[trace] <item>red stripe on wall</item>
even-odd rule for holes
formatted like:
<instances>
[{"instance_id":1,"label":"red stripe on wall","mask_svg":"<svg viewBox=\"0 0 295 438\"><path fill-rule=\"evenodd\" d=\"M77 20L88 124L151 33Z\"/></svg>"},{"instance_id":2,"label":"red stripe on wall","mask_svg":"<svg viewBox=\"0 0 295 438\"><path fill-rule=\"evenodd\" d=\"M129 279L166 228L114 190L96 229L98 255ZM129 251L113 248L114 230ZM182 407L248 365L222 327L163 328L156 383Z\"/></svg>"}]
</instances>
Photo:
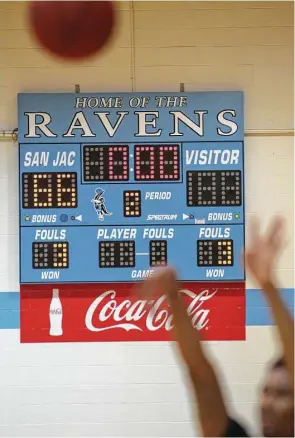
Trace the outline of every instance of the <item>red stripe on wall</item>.
<instances>
[{"instance_id":1,"label":"red stripe on wall","mask_svg":"<svg viewBox=\"0 0 295 438\"><path fill-rule=\"evenodd\" d=\"M101 284L21 285L20 297L21 337L21 342L25 343L60 342L103 342L136 341L163 341L170 340L173 321L169 308L163 296L148 303L134 292L134 283ZM204 283L188 282L181 285L181 290L194 326L200 330L205 340L245 340L245 283ZM53 289L58 289L60 301L55 296L53 300Z\"/></svg>"}]
</instances>

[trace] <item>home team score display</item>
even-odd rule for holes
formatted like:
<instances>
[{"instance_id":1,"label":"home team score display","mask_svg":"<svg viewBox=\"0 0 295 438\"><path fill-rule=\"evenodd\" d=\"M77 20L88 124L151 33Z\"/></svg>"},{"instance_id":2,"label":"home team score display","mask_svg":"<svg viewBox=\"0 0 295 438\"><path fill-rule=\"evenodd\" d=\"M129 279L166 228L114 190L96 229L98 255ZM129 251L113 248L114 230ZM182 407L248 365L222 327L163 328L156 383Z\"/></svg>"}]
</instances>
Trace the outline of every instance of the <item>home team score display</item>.
<instances>
[{"instance_id":1,"label":"home team score display","mask_svg":"<svg viewBox=\"0 0 295 438\"><path fill-rule=\"evenodd\" d=\"M145 277L156 268L168 264L176 266L182 281L244 280L244 271L240 263L240 256L244 243L244 186L243 163L244 134L243 117L243 95L239 92L203 92L199 93L83 94L20 94L18 98L19 124L20 235L21 283L121 282L136 281Z\"/></svg>"}]
</instances>

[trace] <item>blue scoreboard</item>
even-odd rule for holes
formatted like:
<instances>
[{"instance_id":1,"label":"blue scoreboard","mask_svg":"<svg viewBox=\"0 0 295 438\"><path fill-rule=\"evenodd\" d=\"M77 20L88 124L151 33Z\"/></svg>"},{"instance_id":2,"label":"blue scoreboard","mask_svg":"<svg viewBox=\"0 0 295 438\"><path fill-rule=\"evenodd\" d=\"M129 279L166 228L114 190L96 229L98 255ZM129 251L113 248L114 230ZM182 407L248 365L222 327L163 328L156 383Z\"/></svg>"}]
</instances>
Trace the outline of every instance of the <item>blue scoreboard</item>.
<instances>
[{"instance_id":1,"label":"blue scoreboard","mask_svg":"<svg viewBox=\"0 0 295 438\"><path fill-rule=\"evenodd\" d=\"M122 282L137 281L149 275L155 268L171 264L177 268L181 281L244 281L244 270L240 263L240 254L244 245L244 151L243 94L239 92L195 92L189 93L18 94L19 136L20 228L20 283L53 283Z\"/></svg>"}]
</instances>

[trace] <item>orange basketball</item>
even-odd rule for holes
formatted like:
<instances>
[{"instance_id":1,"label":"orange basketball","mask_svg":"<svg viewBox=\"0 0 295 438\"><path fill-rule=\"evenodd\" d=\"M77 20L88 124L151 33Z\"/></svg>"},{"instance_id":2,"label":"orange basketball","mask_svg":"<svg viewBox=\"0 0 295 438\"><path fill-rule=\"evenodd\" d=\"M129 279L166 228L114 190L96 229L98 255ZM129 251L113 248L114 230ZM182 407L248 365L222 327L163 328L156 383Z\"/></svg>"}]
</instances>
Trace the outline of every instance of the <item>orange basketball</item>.
<instances>
[{"instance_id":1,"label":"orange basketball","mask_svg":"<svg viewBox=\"0 0 295 438\"><path fill-rule=\"evenodd\" d=\"M89 57L99 51L109 40L113 31L115 18L115 14L113 2L109 1L34 1L29 3L29 18L32 30L35 36L43 48L60 57L71 59L79 59Z\"/></svg>"}]
</instances>

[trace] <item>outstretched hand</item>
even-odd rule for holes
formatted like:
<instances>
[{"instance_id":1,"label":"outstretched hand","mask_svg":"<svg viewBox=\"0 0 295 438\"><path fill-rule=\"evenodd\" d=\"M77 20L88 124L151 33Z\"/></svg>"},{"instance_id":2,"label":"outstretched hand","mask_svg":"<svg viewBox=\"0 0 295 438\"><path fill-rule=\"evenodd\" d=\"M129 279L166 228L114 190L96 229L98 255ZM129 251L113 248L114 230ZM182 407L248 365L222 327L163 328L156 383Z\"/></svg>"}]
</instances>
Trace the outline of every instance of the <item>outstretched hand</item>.
<instances>
[{"instance_id":1,"label":"outstretched hand","mask_svg":"<svg viewBox=\"0 0 295 438\"><path fill-rule=\"evenodd\" d=\"M156 272L143 282L141 286L141 290L144 296L151 299L156 296L161 295L169 295L172 293L177 293L177 275L174 269L170 267L160 268Z\"/></svg>"},{"instance_id":2,"label":"outstretched hand","mask_svg":"<svg viewBox=\"0 0 295 438\"><path fill-rule=\"evenodd\" d=\"M250 222L250 233L249 244L245 251L245 264L248 271L262 289L266 285L273 282L275 264L282 249L285 243L285 227L283 218L279 217L275 217L271 222L265 234L260 233L260 224L256 217Z\"/></svg>"}]
</instances>

